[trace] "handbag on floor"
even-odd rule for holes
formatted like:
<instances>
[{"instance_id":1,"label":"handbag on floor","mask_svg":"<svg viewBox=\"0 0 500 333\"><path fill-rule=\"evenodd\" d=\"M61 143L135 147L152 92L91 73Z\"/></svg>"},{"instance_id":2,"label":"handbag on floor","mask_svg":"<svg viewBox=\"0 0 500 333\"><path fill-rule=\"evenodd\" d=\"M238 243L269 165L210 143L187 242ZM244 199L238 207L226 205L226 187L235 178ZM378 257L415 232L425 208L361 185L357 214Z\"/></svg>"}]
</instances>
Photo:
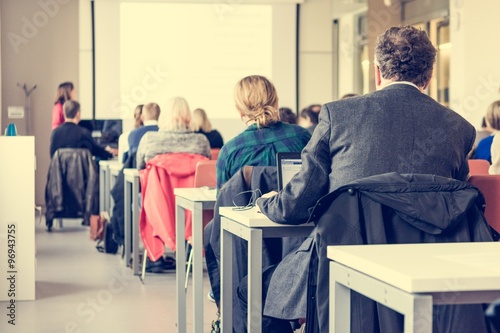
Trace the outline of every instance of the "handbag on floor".
<instances>
[{"instance_id":1,"label":"handbag on floor","mask_svg":"<svg viewBox=\"0 0 500 333\"><path fill-rule=\"evenodd\" d=\"M104 227L105 219L102 215L91 215L90 218L90 239L95 241L99 241L103 239L104 237Z\"/></svg>"},{"instance_id":2,"label":"handbag on floor","mask_svg":"<svg viewBox=\"0 0 500 333\"><path fill-rule=\"evenodd\" d=\"M105 211L99 216L99 220L95 224L95 237L97 237L93 239L98 241L96 248L99 252L111 254L116 254L118 251L118 244L114 239L113 232L113 228L109 220L109 216ZM93 235L92 232L92 218L91 221L91 239Z\"/></svg>"}]
</instances>

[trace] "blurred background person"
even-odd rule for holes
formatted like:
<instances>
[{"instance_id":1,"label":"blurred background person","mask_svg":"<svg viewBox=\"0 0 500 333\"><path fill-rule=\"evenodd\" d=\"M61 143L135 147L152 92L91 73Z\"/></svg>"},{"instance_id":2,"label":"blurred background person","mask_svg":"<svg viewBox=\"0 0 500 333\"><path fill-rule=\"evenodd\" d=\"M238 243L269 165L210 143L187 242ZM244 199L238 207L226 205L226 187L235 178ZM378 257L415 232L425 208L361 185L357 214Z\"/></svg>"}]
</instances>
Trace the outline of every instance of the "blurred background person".
<instances>
[{"instance_id":1,"label":"blurred background person","mask_svg":"<svg viewBox=\"0 0 500 333\"><path fill-rule=\"evenodd\" d=\"M317 105L312 105L302 110L299 117L298 123L301 127L305 128L312 134L314 131L318 123L319 112L317 109Z\"/></svg>"},{"instance_id":2,"label":"blurred background person","mask_svg":"<svg viewBox=\"0 0 500 333\"><path fill-rule=\"evenodd\" d=\"M137 169L144 169L147 161L159 154L172 153L189 153L202 155L211 158L210 144L205 135L195 133L190 129L191 113L187 101L181 97L174 97L169 102L166 112L161 112L158 121L158 132L150 131L144 134L139 143L136 156L137 164Z\"/></svg>"},{"instance_id":3,"label":"blurred background person","mask_svg":"<svg viewBox=\"0 0 500 333\"><path fill-rule=\"evenodd\" d=\"M156 103L148 103L142 107L141 118L143 125L136 128L132 130L128 138L129 151L129 155L134 155L137 151L140 142L142 138L146 133L151 131L156 132L159 130L159 119L161 111L159 105Z\"/></svg>"},{"instance_id":4,"label":"blurred background person","mask_svg":"<svg viewBox=\"0 0 500 333\"><path fill-rule=\"evenodd\" d=\"M279 116L281 121L285 123L292 124L297 124L297 117L296 115L290 108L286 107L282 107L280 108L279 109Z\"/></svg>"},{"instance_id":5,"label":"blurred background person","mask_svg":"<svg viewBox=\"0 0 500 333\"><path fill-rule=\"evenodd\" d=\"M358 94L354 93L346 93L348 94L345 94L340 98L343 99L354 97L359 96Z\"/></svg>"},{"instance_id":6,"label":"blurred background person","mask_svg":"<svg viewBox=\"0 0 500 333\"><path fill-rule=\"evenodd\" d=\"M118 141L118 160L122 162L122 163L126 160L128 156L129 148L128 137L132 131L128 131L121 134ZM133 119L134 117L134 122L133 129L143 126L142 115L143 104L139 104L134 110Z\"/></svg>"},{"instance_id":7,"label":"blurred background person","mask_svg":"<svg viewBox=\"0 0 500 333\"><path fill-rule=\"evenodd\" d=\"M92 138L90 131L78 125L81 116L80 105L77 101L69 100L64 103L63 107L65 118L65 122L52 131L50 142L50 156L52 157L57 149L62 148L87 148L97 159L104 160L112 158L113 154L112 155L113 150L109 147L103 148Z\"/></svg>"},{"instance_id":8,"label":"blurred background person","mask_svg":"<svg viewBox=\"0 0 500 333\"><path fill-rule=\"evenodd\" d=\"M487 160L491 165L492 161L492 143L495 135L498 130L500 130L500 100L492 102L489 106L485 117L486 127L491 134L485 137L479 141L471 158L474 159L482 159Z\"/></svg>"},{"instance_id":9,"label":"blurred background person","mask_svg":"<svg viewBox=\"0 0 500 333\"><path fill-rule=\"evenodd\" d=\"M76 92L74 86L72 82L64 82L59 85L56 93L56 97L52 113L52 130L59 126L61 124L65 122L65 118L63 110L63 104L68 100L74 100L76 97Z\"/></svg>"},{"instance_id":10,"label":"blurred background person","mask_svg":"<svg viewBox=\"0 0 500 333\"><path fill-rule=\"evenodd\" d=\"M204 109L198 108L193 111L190 125L192 130L196 133L202 134L206 136L210 144L211 148L220 148L224 145L224 141L219 131L213 129L211 124Z\"/></svg>"}]
</instances>

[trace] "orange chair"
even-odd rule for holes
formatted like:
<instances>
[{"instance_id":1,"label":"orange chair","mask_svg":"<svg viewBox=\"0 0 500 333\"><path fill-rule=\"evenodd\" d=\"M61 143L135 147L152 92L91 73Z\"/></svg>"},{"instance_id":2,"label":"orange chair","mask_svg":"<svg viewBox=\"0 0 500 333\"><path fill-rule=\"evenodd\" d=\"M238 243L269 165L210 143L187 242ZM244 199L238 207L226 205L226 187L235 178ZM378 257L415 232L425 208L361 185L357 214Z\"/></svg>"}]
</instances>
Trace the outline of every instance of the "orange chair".
<instances>
[{"instance_id":1,"label":"orange chair","mask_svg":"<svg viewBox=\"0 0 500 333\"><path fill-rule=\"evenodd\" d=\"M470 175L487 175L489 174L489 170L490 164L487 160L479 159L469 159L469 165Z\"/></svg>"},{"instance_id":2,"label":"orange chair","mask_svg":"<svg viewBox=\"0 0 500 333\"><path fill-rule=\"evenodd\" d=\"M211 160L201 161L197 162L194 181L194 187L201 187L206 186L212 188L216 188L216 158ZM185 289L187 289L187 286L193 258L192 248L188 240L188 244L190 247L189 256L187 266L185 285ZM205 227L208 222L212 220L214 215L213 211L208 211L204 210L203 213L203 227Z\"/></svg>"},{"instance_id":3,"label":"orange chair","mask_svg":"<svg viewBox=\"0 0 500 333\"><path fill-rule=\"evenodd\" d=\"M211 160L199 161L196 166L195 176L194 177L194 187L203 187L201 186L216 187L216 159Z\"/></svg>"},{"instance_id":4,"label":"orange chair","mask_svg":"<svg viewBox=\"0 0 500 333\"><path fill-rule=\"evenodd\" d=\"M217 160L220 150L220 148L212 148L211 151L211 157L212 155L211 159L213 160Z\"/></svg>"},{"instance_id":5,"label":"orange chair","mask_svg":"<svg viewBox=\"0 0 500 333\"><path fill-rule=\"evenodd\" d=\"M495 230L500 232L500 175L473 175L469 178L469 182L478 188L483 194L485 198L486 206L485 213L485 217L489 225Z\"/></svg>"}]
</instances>

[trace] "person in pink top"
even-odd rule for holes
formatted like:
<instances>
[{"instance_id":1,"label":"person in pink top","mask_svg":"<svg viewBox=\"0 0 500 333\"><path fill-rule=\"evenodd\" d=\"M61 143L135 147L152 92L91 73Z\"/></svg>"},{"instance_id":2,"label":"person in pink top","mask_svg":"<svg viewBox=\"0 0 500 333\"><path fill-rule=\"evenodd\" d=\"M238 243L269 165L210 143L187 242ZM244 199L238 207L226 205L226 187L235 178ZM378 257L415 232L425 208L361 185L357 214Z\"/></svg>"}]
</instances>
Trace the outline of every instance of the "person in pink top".
<instances>
[{"instance_id":1,"label":"person in pink top","mask_svg":"<svg viewBox=\"0 0 500 333\"><path fill-rule=\"evenodd\" d=\"M59 126L61 124L65 122L63 110L63 105L65 101L70 100L74 100L76 96L74 86L72 82L64 82L59 85L57 90L56 97L52 114L52 130Z\"/></svg>"}]
</instances>

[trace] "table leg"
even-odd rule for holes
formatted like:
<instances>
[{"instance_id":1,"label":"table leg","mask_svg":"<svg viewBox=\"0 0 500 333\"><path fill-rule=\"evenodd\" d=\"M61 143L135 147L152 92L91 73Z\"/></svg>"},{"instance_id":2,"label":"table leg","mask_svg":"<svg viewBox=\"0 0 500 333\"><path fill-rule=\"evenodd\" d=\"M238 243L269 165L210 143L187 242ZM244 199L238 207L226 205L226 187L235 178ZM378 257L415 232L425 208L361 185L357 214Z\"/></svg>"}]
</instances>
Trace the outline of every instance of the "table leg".
<instances>
[{"instance_id":1,"label":"table leg","mask_svg":"<svg viewBox=\"0 0 500 333\"><path fill-rule=\"evenodd\" d=\"M186 263L185 261L186 257L184 240L185 236L184 227L185 229L185 209L176 204L176 280L177 286L176 290L177 296L177 324L179 333L186 333L186 292L184 286L185 277L186 273L185 268Z\"/></svg>"},{"instance_id":2,"label":"table leg","mask_svg":"<svg viewBox=\"0 0 500 333\"><path fill-rule=\"evenodd\" d=\"M132 185L125 177L124 182L124 256L125 266L128 267L131 257L131 248L130 244L131 240L131 217L132 201L131 197Z\"/></svg>"},{"instance_id":3,"label":"table leg","mask_svg":"<svg viewBox=\"0 0 500 333\"><path fill-rule=\"evenodd\" d=\"M350 289L336 281L335 275L331 272L335 269L331 262L330 267L330 277L329 314L330 318L329 329L329 333L342 332L350 332L351 313L350 315L351 306Z\"/></svg>"},{"instance_id":4,"label":"table leg","mask_svg":"<svg viewBox=\"0 0 500 333\"><path fill-rule=\"evenodd\" d=\"M203 300L204 296L203 289L203 276L202 261L203 227L203 211L201 203L198 202L194 204L194 208L192 212L192 247L191 251L193 252L193 272L192 276L193 286L193 307L194 309L193 314L194 316L193 325L195 333L203 333L204 314L203 313ZM177 242L181 241L185 238L177 238ZM181 267L184 269L185 265Z\"/></svg>"},{"instance_id":5,"label":"table leg","mask_svg":"<svg viewBox=\"0 0 500 333\"><path fill-rule=\"evenodd\" d=\"M221 266L220 271L221 275L221 279L220 283L221 287L221 326L222 332L226 332L231 333L233 320L232 315L232 300L233 278L232 274L233 270L233 265L232 261L233 253L233 236L229 231L225 230L224 226L227 222L224 217L221 217Z\"/></svg>"},{"instance_id":6,"label":"table leg","mask_svg":"<svg viewBox=\"0 0 500 333\"><path fill-rule=\"evenodd\" d=\"M433 310L432 305L432 297L428 296L420 296L416 295L411 298L410 302L411 302L409 311L405 314L404 319L404 333L431 333L433 325L432 324L432 314Z\"/></svg>"},{"instance_id":7,"label":"table leg","mask_svg":"<svg viewBox=\"0 0 500 333\"><path fill-rule=\"evenodd\" d=\"M104 167L101 166L99 169L99 212L105 211L106 210L105 205L105 172Z\"/></svg>"},{"instance_id":8,"label":"table leg","mask_svg":"<svg viewBox=\"0 0 500 333\"><path fill-rule=\"evenodd\" d=\"M140 211L139 204L139 178L135 176L132 185L132 210L133 214L132 215L132 248L133 262L132 266L134 275L140 275L139 268L139 236L140 238L139 229L139 215Z\"/></svg>"},{"instance_id":9,"label":"table leg","mask_svg":"<svg viewBox=\"0 0 500 333\"><path fill-rule=\"evenodd\" d=\"M249 333L262 333L262 248L263 238L261 229L251 229L248 244L248 302L247 325Z\"/></svg>"}]
</instances>

